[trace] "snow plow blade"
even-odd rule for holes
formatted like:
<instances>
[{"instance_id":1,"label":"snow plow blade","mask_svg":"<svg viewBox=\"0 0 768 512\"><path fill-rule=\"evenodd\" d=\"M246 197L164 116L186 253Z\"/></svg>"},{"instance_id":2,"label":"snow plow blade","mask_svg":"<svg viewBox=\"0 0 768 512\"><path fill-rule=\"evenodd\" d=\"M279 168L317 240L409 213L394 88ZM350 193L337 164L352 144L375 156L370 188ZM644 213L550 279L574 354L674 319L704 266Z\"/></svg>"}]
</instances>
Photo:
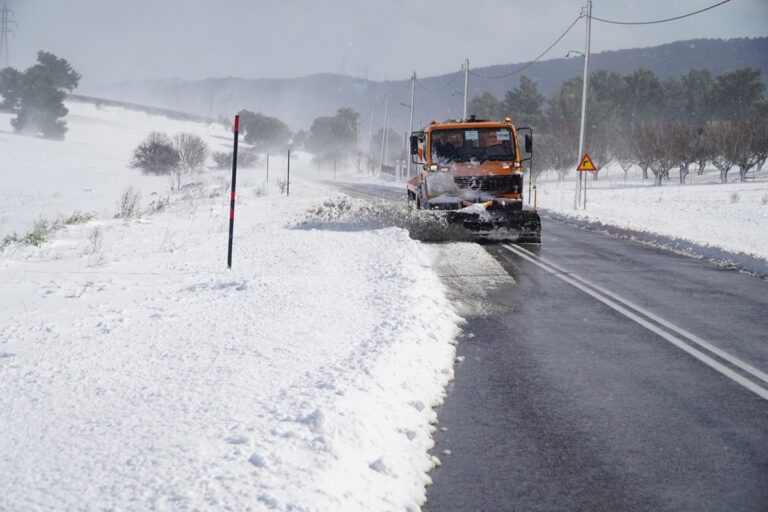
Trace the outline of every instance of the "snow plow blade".
<instances>
[{"instance_id":1,"label":"snow plow blade","mask_svg":"<svg viewBox=\"0 0 768 512\"><path fill-rule=\"evenodd\" d=\"M519 243L541 243L541 221L537 212L529 210L495 211L489 210L481 213L454 211L447 212L447 220L449 224L460 225L472 235L481 239L504 241L511 241Z\"/></svg>"}]
</instances>

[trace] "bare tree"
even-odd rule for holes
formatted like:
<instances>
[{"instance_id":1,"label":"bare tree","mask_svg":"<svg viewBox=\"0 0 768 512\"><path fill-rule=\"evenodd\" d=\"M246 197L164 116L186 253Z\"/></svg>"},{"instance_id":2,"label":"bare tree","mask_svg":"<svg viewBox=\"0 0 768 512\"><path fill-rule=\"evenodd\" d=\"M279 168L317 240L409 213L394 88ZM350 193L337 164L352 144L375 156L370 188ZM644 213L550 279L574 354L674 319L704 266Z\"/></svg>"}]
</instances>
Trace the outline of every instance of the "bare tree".
<instances>
[{"instance_id":1,"label":"bare tree","mask_svg":"<svg viewBox=\"0 0 768 512\"><path fill-rule=\"evenodd\" d=\"M614 160L615 156L613 149L613 137L609 137L606 133L604 135L590 145L591 152L590 155L596 168L593 173L593 180L597 182L600 171L609 165Z\"/></svg>"},{"instance_id":2,"label":"bare tree","mask_svg":"<svg viewBox=\"0 0 768 512\"><path fill-rule=\"evenodd\" d=\"M749 171L762 165L768 155L768 124L763 120L750 120L748 121L740 121L732 125L730 132L729 142L726 148L726 152L730 153L730 157L735 165L739 166L740 181L746 181L746 175Z\"/></svg>"},{"instance_id":3,"label":"bare tree","mask_svg":"<svg viewBox=\"0 0 768 512\"><path fill-rule=\"evenodd\" d=\"M667 136L671 131L668 124L648 121L639 125L636 131L636 145L639 157L644 162L648 162L648 168L654 173L654 186L661 186L663 179L669 177L669 171L675 166L676 161L672 146L667 139Z\"/></svg>"},{"instance_id":4,"label":"bare tree","mask_svg":"<svg viewBox=\"0 0 768 512\"><path fill-rule=\"evenodd\" d=\"M768 154L764 154L760 160L757 164L755 168L756 172L762 171L764 165L768 159Z\"/></svg>"},{"instance_id":5,"label":"bare tree","mask_svg":"<svg viewBox=\"0 0 768 512\"><path fill-rule=\"evenodd\" d=\"M635 163L642 171L642 180L648 179L648 171L651 165L653 155L646 150L646 148L642 147L639 141L640 132L643 126L633 129L632 136L632 151L634 155Z\"/></svg>"},{"instance_id":6,"label":"bare tree","mask_svg":"<svg viewBox=\"0 0 768 512\"><path fill-rule=\"evenodd\" d=\"M610 112L610 108L606 105L601 105L598 109L596 124L589 130L588 134L586 147L596 168L592 174L594 182L599 179L599 173L611 163L616 157L617 147L623 144L622 138L618 123Z\"/></svg>"},{"instance_id":7,"label":"bare tree","mask_svg":"<svg viewBox=\"0 0 768 512\"><path fill-rule=\"evenodd\" d=\"M186 173L191 173L201 170L207 160L209 152L207 145L202 138L194 134L188 133L180 133L174 136L173 143L174 147L179 155L181 166Z\"/></svg>"},{"instance_id":8,"label":"bare tree","mask_svg":"<svg viewBox=\"0 0 768 512\"><path fill-rule=\"evenodd\" d=\"M701 127L695 148L695 161L697 168L696 174L700 176L704 174L707 163L712 161L716 152L716 145L714 141L715 131L711 123L704 123Z\"/></svg>"},{"instance_id":9,"label":"bare tree","mask_svg":"<svg viewBox=\"0 0 768 512\"><path fill-rule=\"evenodd\" d=\"M628 153L623 153L617 154L616 159L624 174L624 182L626 183L628 173L635 164L635 158L631 153L627 152Z\"/></svg>"},{"instance_id":10,"label":"bare tree","mask_svg":"<svg viewBox=\"0 0 768 512\"><path fill-rule=\"evenodd\" d=\"M637 161L632 147L632 143L626 135L625 131L619 129L616 132L612 142L612 153L614 158L621 168L624 174L624 182L626 183L628 173Z\"/></svg>"},{"instance_id":11,"label":"bare tree","mask_svg":"<svg viewBox=\"0 0 768 512\"><path fill-rule=\"evenodd\" d=\"M680 184L684 184L689 172L690 166L697 161L698 156L697 151L701 143L700 140L702 138L703 130L685 122L675 121L667 124L666 128L668 136L668 144L676 164L679 168L679 178Z\"/></svg>"},{"instance_id":12,"label":"bare tree","mask_svg":"<svg viewBox=\"0 0 768 512\"><path fill-rule=\"evenodd\" d=\"M720 183L727 183L727 174L735 164L734 155L734 151L728 147L732 142L732 135L734 130L732 124L726 120L722 122L710 123L710 141L713 146L713 153L711 157L711 162L720 172Z\"/></svg>"},{"instance_id":13,"label":"bare tree","mask_svg":"<svg viewBox=\"0 0 768 512\"><path fill-rule=\"evenodd\" d=\"M537 146L539 148L539 162L544 161L550 169L554 170L558 176L558 181L564 181L565 177L570 171L574 170L577 164L577 157L574 152L574 148L577 147L577 140L574 133L562 124L553 127L552 133L540 136L540 141Z\"/></svg>"}]
</instances>

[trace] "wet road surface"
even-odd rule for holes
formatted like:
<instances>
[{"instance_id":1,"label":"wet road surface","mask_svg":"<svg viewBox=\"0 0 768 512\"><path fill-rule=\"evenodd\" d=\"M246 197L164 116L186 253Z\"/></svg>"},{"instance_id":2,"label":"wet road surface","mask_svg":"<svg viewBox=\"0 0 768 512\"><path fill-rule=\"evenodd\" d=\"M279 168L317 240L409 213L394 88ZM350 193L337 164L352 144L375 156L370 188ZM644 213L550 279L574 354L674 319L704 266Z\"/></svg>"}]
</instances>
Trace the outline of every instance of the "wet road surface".
<instances>
[{"instance_id":1,"label":"wet road surface","mask_svg":"<svg viewBox=\"0 0 768 512\"><path fill-rule=\"evenodd\" d=\"M493 313L470 316L457 350L461 358L444 405L438 410L439 425L434 452L443 464L433 472L426 510L768 510L768 390L762 396L745 385L764 391L768 385L760 376L767 369L768 337L768 282L719 268L707 263L555 223L544 222L542 247L493 245L484 246L516 280L491 290L481 299ZM651 318L661 319L757 372L747 372ZM561 279L575 274L623 301L596 291L597 298ZM537 265L536 254L570 274ZM692 348L692 355L663 337ZM651 315L641 315L626 302ZM714 363L714 368L694 355Z\"/></svg>"}]
</instances>

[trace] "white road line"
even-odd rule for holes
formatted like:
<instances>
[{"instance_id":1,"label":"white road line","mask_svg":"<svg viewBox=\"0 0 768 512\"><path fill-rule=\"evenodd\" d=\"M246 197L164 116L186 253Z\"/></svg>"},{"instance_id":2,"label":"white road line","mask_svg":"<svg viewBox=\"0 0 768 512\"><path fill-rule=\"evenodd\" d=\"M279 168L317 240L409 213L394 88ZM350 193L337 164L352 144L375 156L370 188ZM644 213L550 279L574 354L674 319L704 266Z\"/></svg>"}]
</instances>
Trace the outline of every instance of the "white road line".
<instances>
[{"instance_id":1,"label":"white road line","mask_svg":"<svg viewBox=\"0 0 768 512\"><path fill-rule=\"evenodd\" d=\"M629 310L631 306L617 295L610 293L616 300L610 298L595 290L588 288L587 285L596 286L581 278L577 280L575 275L564 271L550 264L546 264L537 256L519 247L504 244L503 247L534 264L596 299L656 334L700 361L714 369L764 399L768 401L768 391L762 387L732 370L701 351L689 345L679 338L653 324Z\"/></svg>"},{"instance_id":2,"label":"white road line","mask_svg":"<svg viewBox=\"0 0 768 512\"><path fill-rule=\"evenodd\" d=\"M631 308L661 325L683 336L692 342L709 351L758 379L768 383L768 375L738 358L722 350L692 333L674 324L636 304L576 274L569 272L550 261L540 256L536 255L522 247L515 247L519 250L559 271L567 274L577 280Z\"/></svg>"}]
</instances>

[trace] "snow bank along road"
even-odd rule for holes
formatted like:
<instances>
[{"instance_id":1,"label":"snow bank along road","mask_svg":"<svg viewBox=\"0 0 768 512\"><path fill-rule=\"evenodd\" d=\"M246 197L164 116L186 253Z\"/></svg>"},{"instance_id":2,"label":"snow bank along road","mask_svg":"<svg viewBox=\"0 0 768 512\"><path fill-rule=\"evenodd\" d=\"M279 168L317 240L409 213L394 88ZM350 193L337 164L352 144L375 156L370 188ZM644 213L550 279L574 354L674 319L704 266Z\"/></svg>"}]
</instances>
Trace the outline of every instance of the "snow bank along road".
<instances>
[{"instance_id":1,"label":"snow bank along road","mask_svg":"<svg viewBox=\"0 0 768 512\"><path fill-rule=\"evenodd\" d=\"M67 229L42 248L17 247L6 250L0 262L0 282L3 288L0 333L0 510L394 510L417 509L424 499L429 469L433 410L452 374L457 318L424 252L402 229L327 229L322 223L302 224L303 212L322 204L324 192L296 181L290 199L274 191L262 198L245 189L239 201L233 271L225 271L228 190L203 189L138 222L106 221ZM102 234L101 249L91 247L88 234L98 227Z\"/></svg>"},{"instance_id":2,"label":"snow bank along road","mask_svg":"<svg viewBox=\"0 0 768 512\"><path fill-rule=\"evenodd\" d=\"M703 255L707 256L706 248L720 249L732 253L742 253L757 258L768 259L768 238L765 227L768 223L768 170L752 173L749 182L720 184L716 171L696 177L696 183L682 186L670 185L654 187L636 177L628 186L622 178L623 173L615 163L600 173L600 181L588 180L589 194L589 210L573 211L574 182L542 181L539 185L539 204L546 207L548 212L553 212L579 222L601 223L621 227L651 239L654 235L664 239L692 242L704 248Z\"/></svg>"},{"instance_id":3,"label":"snow bank along road","mask_svg":"<svg viewBox=\"0 0 768 512\"><path fill-rule=\"evenodd\" d=\"M484 249L496 259L467 269L452 265L449 247L436 270L453 291L454 304L467 320L457 351L460 361L445 402L438 412L439 425L434 452L443 462L433 473L425 510L766 510L768 498L768 283L750 276L632 242L545 221L542 246L488 245ZM467 286L473 276L484 281L480 288Z\"/></svg>"}]
</instances>

